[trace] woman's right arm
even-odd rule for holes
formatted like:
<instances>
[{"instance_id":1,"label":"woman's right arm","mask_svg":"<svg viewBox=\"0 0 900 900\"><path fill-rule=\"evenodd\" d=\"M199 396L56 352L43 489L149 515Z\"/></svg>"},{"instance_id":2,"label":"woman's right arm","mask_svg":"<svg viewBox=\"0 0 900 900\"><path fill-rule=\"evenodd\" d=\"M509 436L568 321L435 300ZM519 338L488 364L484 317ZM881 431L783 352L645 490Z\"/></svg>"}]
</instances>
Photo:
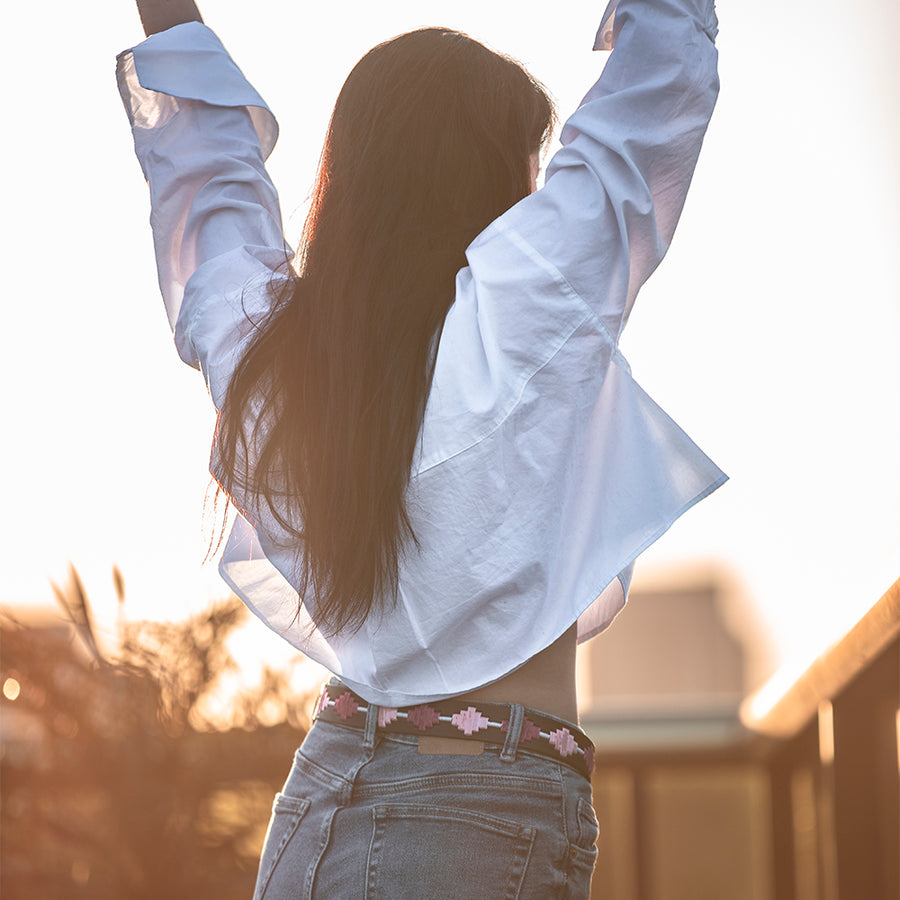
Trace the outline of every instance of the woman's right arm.
<instances>
[{"instance_id":1,"label":"woman's right arm","mask_svg":"<svg viewBox=\"0 0 900 900\"><path fill-rule=\"evenodd\" d=\"M713 0L610 0L595 48L613 50L601 76L562 130L561 146L548 167L545 186L502 216L469 247L469 258L477 280L480 267L489 274L505 264L511 273L508 302L514 327L533 328L523 314L523 291L533 285L536 316L548 314L546 296L576 297L590 310L614 342L618 340L639 289L665 255L677 224L718 92L717 55L714 43L717 27Z\"/></svg>"},{"instance_id":2,"label":"woman's right arm","mask_svg":"<svg viewBox=\"0 0 900 900\"><path fill-rule=\"evenodd\" d=\"M146 37L178 25L193 21L202 22L202 18L194 0L137 0L138 10Z\"/></svg>"}]
</instances>

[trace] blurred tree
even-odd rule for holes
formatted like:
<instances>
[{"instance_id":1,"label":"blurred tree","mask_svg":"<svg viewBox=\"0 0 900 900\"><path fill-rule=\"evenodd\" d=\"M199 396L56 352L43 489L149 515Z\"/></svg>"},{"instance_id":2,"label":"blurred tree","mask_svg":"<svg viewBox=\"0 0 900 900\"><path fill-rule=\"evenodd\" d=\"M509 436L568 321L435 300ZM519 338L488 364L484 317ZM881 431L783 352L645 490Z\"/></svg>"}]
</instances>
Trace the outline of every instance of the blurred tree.
<instances>
[{"instance_id":1,"label":"blurred tree","mask_svg":"<svg viewBox=\"0 0 900 900\"><path fill-rule=\"evenodd\" d=\"M252 895L256 864L274 793L283 781L304 731L291 711L302 705L291 695L285 675L268 671L259 688L239 698L234 713L242 726L217 731L202 706L219 677L235 665L224 643L244 613L236 598L181 623L119 623L119 646L114 655L101 650L82 583L73 568L66 589L53 588L68 620L57 627L28 628L4 612L0 618L3 737L0 764L0 892L5 900L89 898L169 898L248 898ZM263 725L256 711L267 708L266 722L271 720L273 706L282 711L280 725ZM121 576L113 572L120 604L125 600Z\"/></svg>"}]
</instances>

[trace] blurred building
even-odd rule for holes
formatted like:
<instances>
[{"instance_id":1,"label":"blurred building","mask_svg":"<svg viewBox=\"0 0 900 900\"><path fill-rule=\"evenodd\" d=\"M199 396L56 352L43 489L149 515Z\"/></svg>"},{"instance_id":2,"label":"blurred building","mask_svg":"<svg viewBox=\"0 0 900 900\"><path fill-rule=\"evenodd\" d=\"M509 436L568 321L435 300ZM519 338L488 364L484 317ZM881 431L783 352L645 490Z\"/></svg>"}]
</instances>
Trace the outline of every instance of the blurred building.
<instances>
[{"instance_id":1,"label":"blurred building","mask_svg":"<svg viewBox=\"0 0 900 900\"><path fill-rule=\"evenodd\" d=\"M732 738L739 723L738 710L743 699L771 673L769 648L740 581L728 568L713 562L636 574L627 605L607 631L580 648L577 674L581 718L593 731L598 745L608 749L651 742L686 743Z\"/></svg>"},{"instance_id":2,"label":"blurred building","mask_svg":"<svg viewBox=\"0 0 900 900\"><path fill-rule=\"evenodd\" d=\"M609 630L580 648L578 666L581 723L597 747L593 786L601 836L591 897L613 900L897 900L900 895L900 775L898 764L900 721L900 582L896 583L842 642L830 649L796 683L764 682L770 673L769 650L740 582L725 567L709 564L658 572L635 580L627 606Z\"/></svg>"},{"instance_id":3,"label":"blurred building","mask_svg":"<svg viewBox=\"0 0 900 900\"><path fill-rule=\"evenodd\" d=\"M717 564L699 564L636 576L627 605L608 631L580 648L578 674L581 722L598 748L594 787L601 837L593 895L621 900L699 900L768 900L770 893L765 777L759 765L729 765L717 758L746 736L738 711L744 698L767 674L768 653L739 580L727 569ZM688 756L696 756L700 765L684 765Z\"/></svg>"}]
</instances>

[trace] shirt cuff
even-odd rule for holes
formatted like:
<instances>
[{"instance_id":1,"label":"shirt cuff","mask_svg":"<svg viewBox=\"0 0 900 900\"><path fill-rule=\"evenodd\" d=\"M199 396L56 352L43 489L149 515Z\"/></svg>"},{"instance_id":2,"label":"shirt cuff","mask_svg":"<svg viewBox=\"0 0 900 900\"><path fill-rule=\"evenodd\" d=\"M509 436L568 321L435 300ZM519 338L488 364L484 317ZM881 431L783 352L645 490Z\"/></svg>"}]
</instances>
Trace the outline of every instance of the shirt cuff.
<instances>
[{"instance_id":1,"label":"shirt cuff","mask_svg":"<svg viewBox=\"0 0 900 900\"><path fill-rule=\"evenodd\" d=\"M246 107L250 113L261 144L264 158L270 154L278 138L278 123L263 99L247 80L213 31L200 22L189 22L153 35L137 46L119 55L120 90L133 128L150 127L159 123L159 117L153 115L154 100L147 92L203 102L212 106L227 107Z\"/></svg>"},{"instance_id":2,"label":"shirt cuff","mask_svg":"<svg viewBox=\"0 0 900 900\"><path fill-rule=\"evenodd\" d=\"M622 0L609 0L596 35L593 50L598 51L609 51L614 48L618 31L616 27L616 12ZM714 41L718 32L718 22L715 10L714 0L687 0L684 5L686 14L696 15L704 32Z\"/></svg>"}]
</instances>

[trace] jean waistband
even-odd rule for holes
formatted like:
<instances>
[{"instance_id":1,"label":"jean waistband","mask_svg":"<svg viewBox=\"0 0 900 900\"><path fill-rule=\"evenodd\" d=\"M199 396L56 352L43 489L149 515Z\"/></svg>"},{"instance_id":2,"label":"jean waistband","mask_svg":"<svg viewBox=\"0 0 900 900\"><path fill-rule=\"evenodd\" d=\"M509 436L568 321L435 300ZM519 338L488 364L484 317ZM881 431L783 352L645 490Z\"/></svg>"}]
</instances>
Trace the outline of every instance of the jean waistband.
<instances>
[{"instance_id":1,"label":"jean waistband","mask_svg":"<svg viewBox=\"0 0 900 900\"><path fill-rule=\"evenodd\" d=\"M517 749L543 756L568 766L589 780L594 764L594 746L585 733L576 725L519 704L486 702L460 696L409 707L395 708L370 704L340 682L333 680L323 686L314 714L314 719L359 728L364 732L364 742L371 746L377 731L441 738L451 738L503 744L500 759L514 761Z\"/></svg>"}]
</instances>

